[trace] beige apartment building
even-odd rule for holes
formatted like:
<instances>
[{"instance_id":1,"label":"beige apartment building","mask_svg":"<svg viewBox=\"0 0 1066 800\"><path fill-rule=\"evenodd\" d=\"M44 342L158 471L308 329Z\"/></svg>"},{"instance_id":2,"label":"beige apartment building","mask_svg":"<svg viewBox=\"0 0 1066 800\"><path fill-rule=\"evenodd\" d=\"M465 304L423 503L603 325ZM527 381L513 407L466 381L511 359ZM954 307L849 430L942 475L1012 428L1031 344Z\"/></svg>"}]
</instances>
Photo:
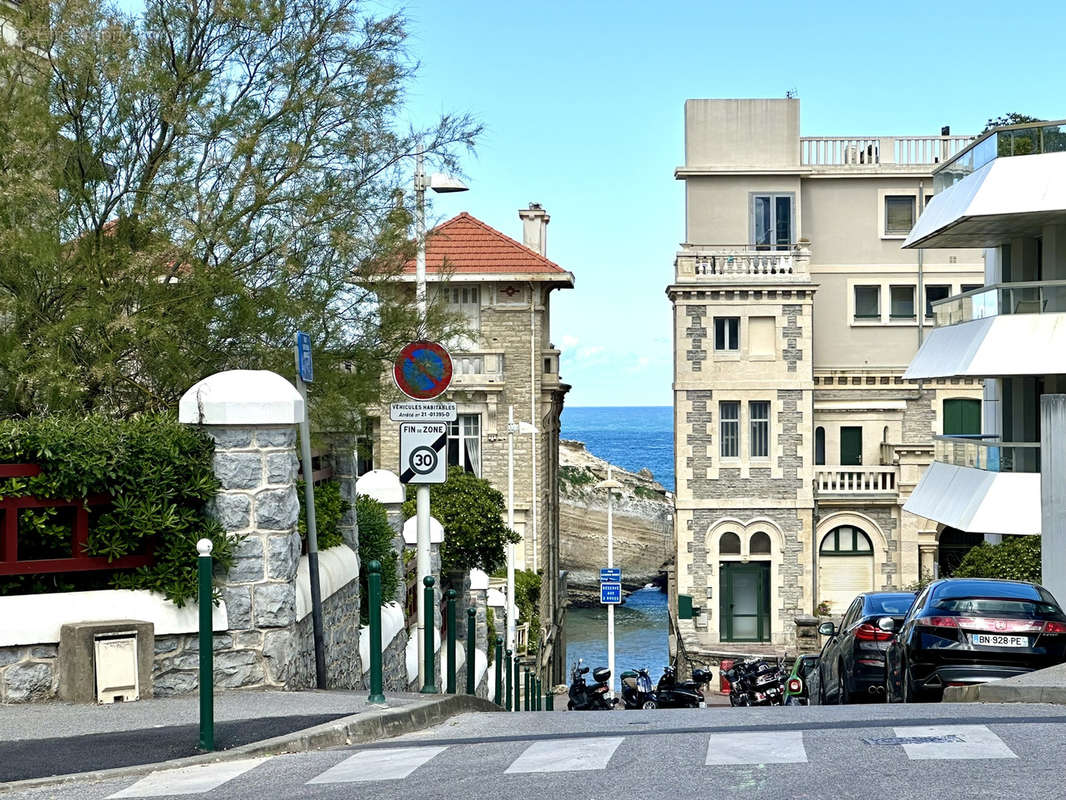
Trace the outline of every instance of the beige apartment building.
<instances>
[{"instance_id":1,"label":"beige apartment building","mask_svg":"<svg viewBox=\"0 0 1066 800\"><path fill-rule=\"evenodd\" d=\"M936 524L902 510L933 456L933 435L980 433L982 386L968 377L909 382L902 376L932 321L931 302L980 286L984 276L980 250L902 251L901 246L933 190L931 170L970 143L968 136L801 137L798 99L767 100L687 100L685 107L685 162L674 174L686 184L686 236L676 256L674 282L666 289L674 310L674 375L677 556L670 601L683 648L689 656L780 651L796 645L796 616L813 614L821 603L840 615L858 592L904 587L937 572L940 558L951 558L950 533L941 544Z\"/></svg>"},{"instance_id":2,"label":"beige apartment building","mask_svg":"<svg viewBox=\"0 0 1066 800\"><path fill-rule=\"evenodd\" d=\"M452 387L440 399L457 403L458 420L449 426L448 461L490 481L506 498L508 490L508 413L513 405L515 422L533 423L537 433L518 432L514 437L515 529L523 539L516 547L516 569L534 569L542 575L539 658L543 676L555 684L565 679L564 627L566 599L559 568L559 491L558 482L560 416L568 386L559 378L559 353L550 339L550 303L552 290L574 288L573 275L545 257L549 214L536 203L518 212L523 228L522 244L465 212L435 227L426 237L426 270L429 295L443 300L449 311L462 315L470 334L447 344L453 363ZM372 425L373 466L396 471L399 463L399 424L389 421L387 407ZM400 277L414 285L413 261Z\"/></svg>"}]
</instances>

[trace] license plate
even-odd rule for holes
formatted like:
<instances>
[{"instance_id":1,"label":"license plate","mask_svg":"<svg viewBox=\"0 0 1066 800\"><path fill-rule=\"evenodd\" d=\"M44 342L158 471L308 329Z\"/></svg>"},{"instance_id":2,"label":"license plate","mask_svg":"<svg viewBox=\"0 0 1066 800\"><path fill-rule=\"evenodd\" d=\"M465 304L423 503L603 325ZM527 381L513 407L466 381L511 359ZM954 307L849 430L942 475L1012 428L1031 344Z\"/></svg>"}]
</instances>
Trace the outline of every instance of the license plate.
<instances>
[{"instance_id":1,"label":"license plate","mask_svg":"<svg viewBox=\"0 0 1066 800\"><path fill-rule=\"evenodd\" d=\"M1022 636L1017 636L993 634L977 634L975 633L970 635L972 644L985 646L1006 647L1015 647L1024 648L1029 646L1028 637Z\"/></svg>"}]
</instances>

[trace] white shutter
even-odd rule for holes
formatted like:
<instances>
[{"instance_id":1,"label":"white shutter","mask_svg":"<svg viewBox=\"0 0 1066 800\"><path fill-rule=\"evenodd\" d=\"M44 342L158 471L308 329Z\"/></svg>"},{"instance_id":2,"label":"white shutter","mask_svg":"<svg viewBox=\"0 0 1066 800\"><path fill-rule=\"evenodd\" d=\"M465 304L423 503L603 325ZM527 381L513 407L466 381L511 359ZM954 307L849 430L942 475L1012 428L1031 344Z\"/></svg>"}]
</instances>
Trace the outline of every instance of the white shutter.
<instances>
[{"instance_id":1,"label":"white shutter","mask_svg":"<svg viewBox=\"0 0 1066 800\"><path fill-rule=\"evenodd\" d=\"M873 590L873 558L869 556L834 556L819 558L818 602L829 601L832 615L840 615L844 613L853 599L859 594Z\"/></svg>"}]
</instances>

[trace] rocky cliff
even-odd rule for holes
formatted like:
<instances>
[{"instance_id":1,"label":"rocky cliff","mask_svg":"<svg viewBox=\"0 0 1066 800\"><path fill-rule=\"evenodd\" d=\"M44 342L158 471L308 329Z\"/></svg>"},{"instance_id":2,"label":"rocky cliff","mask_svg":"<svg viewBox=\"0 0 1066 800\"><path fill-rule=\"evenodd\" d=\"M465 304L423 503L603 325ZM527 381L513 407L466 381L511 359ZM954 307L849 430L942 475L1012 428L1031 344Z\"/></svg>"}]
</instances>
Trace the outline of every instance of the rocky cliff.
<instances>
[{"instance_id":1,"label":"rocky cliff","mask_svg":"<svg viewBox=\"0 0 1066 800\"><path fill-rule=\"evenodd\" d=\"M606 565L606 491L594 487L606 477L608 464L587 451L581 442L561 440L560 447L561 568L569 571L569 590L571 605L582 605L599 600L599 569ZM621 568L624 588L632 590L653 582L661 583L666 564L673 558L673 496L655 481L648 469L633 473L615 466L612 475L624 488L615 494L613 512L614 565Z\"/></svg>"}]
</instances>

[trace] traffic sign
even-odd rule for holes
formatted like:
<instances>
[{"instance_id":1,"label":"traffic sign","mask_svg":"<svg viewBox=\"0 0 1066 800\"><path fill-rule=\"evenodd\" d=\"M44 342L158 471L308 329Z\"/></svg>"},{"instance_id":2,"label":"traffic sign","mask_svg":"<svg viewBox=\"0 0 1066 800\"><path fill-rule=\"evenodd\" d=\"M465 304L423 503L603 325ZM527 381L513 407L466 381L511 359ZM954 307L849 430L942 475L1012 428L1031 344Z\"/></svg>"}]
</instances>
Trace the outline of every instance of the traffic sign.
<instances>
[{"instance_id":1,"label":"traffic sign","mask_svg":"<svg viewBox=\"0 0 1066 800\"><path fill-rule=\"evenodd\" d=\"M405 484L422 484L445 483L447 470L447 423L402 423L400 430L400 481Z\"/></svg>"},{"instance_id":2,"label":"traffic sign","mask_svg":"<svg viewBox=\"0 0 1066 800\"><path fill-rule=\"evenodd\" d=\"M609 568L600 568L600 582L621 582L621 569L616 567L611 567Z\"/></svg>"},{"instance_id":3,"label":"traffic sign","mask_svg":"<svg viewBox=\"0 0 1066 800\"><path fill-rule=\"evenodd\" d=\"M313 382L313 368L310 335L304 332L297 332L296 339L296 363L298 375L303 382L308 383Z\"/></svg>"},{"instance_id":4,"label":"traffic sign","mask_svg":"<svg viewBox=\"0 0 1066 800\"><path fill-rule=\"evenodd\" d=\"M620 604L622 599L621 582L601 582L600 587L601 591L600 604Z\"/></svg>"},{"instance_id":5,"label":"traffic sign","mask_svg":"<svg viewBox=\"0 0 1066 800\"><path fill-rule=\"evenodd\" d=\"M404 346L394 364L393 375L398 388L405 394L415 400L429 400L437 397L448 389L452 376L452 362L450 356L444 347L434 342L424 341L417 341Z\"/></svg>"},{"instance_id":6,"label":"traffic sign","mask_svg":"<svg viewBox=\"0 0 1066 800\"><path fill-rule=\"evenodd\" d=\"M402 402L390 404L390 419L394 422L450 422L457 420L457 405L453 402L434 403L424 402Z\"/></svg>"}]
</instances>

